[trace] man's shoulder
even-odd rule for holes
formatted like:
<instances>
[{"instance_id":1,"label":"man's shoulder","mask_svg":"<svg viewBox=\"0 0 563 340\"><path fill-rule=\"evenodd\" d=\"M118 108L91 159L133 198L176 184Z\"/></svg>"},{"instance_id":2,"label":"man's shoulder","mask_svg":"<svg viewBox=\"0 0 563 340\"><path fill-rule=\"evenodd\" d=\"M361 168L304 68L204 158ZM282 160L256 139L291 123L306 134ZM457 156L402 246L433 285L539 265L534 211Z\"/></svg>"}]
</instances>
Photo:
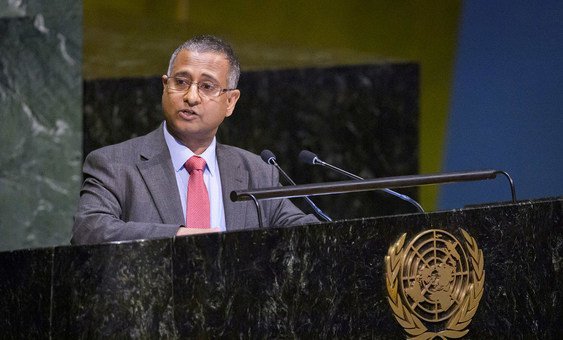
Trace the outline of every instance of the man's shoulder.
<instances>
[{"instance_id":1,"label":"man's shoulder","mask_svg":"<svg viewBox=\"0 0 563 340\"><path fill-rule=\"evenodd\" d=\"M97 149L91 152L88 156L100 156L112 159L119 159L123 161L129 160L138 160L141 153L152 152L151 150L160 148L165 145L164 137L159 138L159 134L162 134L162 128L158 128L147 134L129 139L116 144L108 145Z\"/></svg>"},{"instance_id":2,"label":"man's shoulder","mask_svg":"<svg viewBox=\"0 0 563 340\"><path fill-rule=\"evenodd\" d=\"M243 149L239 147L217 143L217 153L219 158L227 158L231 160L236 160L244 163L248 163L254 165L268 167L268 164L263 161L260 156L250 151Z\"/></svg>"},{"instance_id":3,"label":"man's shoulder","mask_svg":"<svg viewBox=\"0 0 563 340\"><path fill-rule=\"evenodd\" d=\"M265 175L272 173L272 165L269 164L263 161L260 156L250 151L234 146L217 143L217 157L219 162L223 162L232 166L241 166L247 170L255 174Z\"/></svg>"},{"instance_id":4,"label":"man's shoulder","mask_svg":"<svg viewBox=\"0 0 563 340\"><path fill-rule=\"evenodd\" d=\"M242 148L218 143L217 146L217 158L221 172L221 177L226 172L231 173L246 174L251 182L251 187L270 187L277 183L277 170L271 165L263 161L260 156Z\"/></svg>"},{"instance_id":5,"label":"man's shoulder","mask_svg":"<svg viewBox=\"0 0 563 340\"><path fill-rule=\"evenodd\" d=\"M218 152L223 153L234 155L238 157L252 159L252 160L256 160L260 159L260 157L254 153L250 151L235 146L217 143L217 148Z\"/></svg>"}]
</instances>

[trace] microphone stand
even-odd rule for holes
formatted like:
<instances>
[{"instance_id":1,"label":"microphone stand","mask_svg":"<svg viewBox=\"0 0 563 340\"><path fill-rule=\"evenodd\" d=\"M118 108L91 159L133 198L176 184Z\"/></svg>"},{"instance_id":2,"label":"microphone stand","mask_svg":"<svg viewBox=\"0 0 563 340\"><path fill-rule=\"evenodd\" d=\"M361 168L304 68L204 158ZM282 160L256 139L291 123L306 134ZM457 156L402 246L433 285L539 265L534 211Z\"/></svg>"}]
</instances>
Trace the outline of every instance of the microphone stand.
<instances>
[{"instance_id":1,"label":"microphone stand","mask_svg":"<svg viewBox=\"0 0 563 340\"><path fill-rule=\"evenodd\" d=\"M361 177L351 173L347 171L320 160L316 155L313 159L313 164L317 164L331 169L348 177L352 178L356 180L366 180ZM423 213L425 212L421 205L416 201L410 197L406 195L401 194L395 191L391 190L387 188L383 188L378 190L380 190L385 192L398 198L410 203L416 207L419 212Z\"/></svg>"},{"instance_id":2,"label":"microphone stand","mask_svg":"<svg viewBox=\"0 0 563 340\"><path fill-rule=\"evenodd\" d=\"M281 168L277 162L274 154L269 150L263 150L260 156L267 163L276 167L279 172L285 179L287 181L293 186L297 185L285 171ZM317 215L326 221L332 222L332 219L321 210L309 197L305 196L304 198Z\"/></svg>"}]
</instances>

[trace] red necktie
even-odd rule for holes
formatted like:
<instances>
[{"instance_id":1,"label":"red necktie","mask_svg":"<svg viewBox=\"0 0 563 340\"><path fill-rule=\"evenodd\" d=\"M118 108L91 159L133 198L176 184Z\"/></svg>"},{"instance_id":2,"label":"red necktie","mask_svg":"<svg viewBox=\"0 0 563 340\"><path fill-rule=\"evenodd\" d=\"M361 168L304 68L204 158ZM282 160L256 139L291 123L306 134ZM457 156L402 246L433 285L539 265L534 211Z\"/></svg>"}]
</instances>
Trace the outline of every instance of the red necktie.
<instances>
[{"instance_id":1,"label":"red necktie","mask_svg":"<svg viewBox=\"0 0 563 340\"><path fill-rule=\"evenodd\" d=\"M204 159L198 156L192 156L185 162L185 167L189 174L187 200L186 227L193 228L210 228L210 206L208 194L203 178L203 174L206 163Z\"/></svg>"}]
</instances>

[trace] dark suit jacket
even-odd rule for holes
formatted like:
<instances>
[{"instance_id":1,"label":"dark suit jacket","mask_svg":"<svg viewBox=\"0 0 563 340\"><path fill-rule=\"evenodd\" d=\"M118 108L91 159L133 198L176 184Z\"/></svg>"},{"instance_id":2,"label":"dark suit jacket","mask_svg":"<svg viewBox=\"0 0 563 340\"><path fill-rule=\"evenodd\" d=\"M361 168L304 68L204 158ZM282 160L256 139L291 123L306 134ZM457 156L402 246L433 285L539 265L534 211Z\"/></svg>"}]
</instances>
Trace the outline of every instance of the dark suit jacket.
<instances>
[{"instance_id":1,"label":"dark suit jacket","mask_svg":"<svg viewBox=\"0 0 563 340\"><path fill-rule=\"evenodd\" d=\"M163 126L146 135L93 151L86 158L83 169L84 181L74 222L72 244L86 244L110 241L169 237L174 236L179 226L185 223L171 159L163 134ZM242 149L217 143L216 151L221 179L226 226L228 231L258 227L258 218L254 202L231 202L229 196L232 190L244 190L278 186L278 172L274 167L263 162L260 157ZM285 226L319 222L313 215L305 215L288 200L261 200L262 215L264 226Z\"/></svg>"}]
</instances>

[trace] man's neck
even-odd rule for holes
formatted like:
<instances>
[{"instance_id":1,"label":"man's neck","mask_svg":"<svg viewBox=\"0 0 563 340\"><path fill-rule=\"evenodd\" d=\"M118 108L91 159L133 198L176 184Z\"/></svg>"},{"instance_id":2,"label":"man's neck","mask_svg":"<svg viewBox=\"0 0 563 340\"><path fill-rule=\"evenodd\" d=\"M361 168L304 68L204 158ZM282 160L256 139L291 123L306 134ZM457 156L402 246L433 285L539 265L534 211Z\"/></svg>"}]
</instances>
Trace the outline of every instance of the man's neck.
<instances>
[{"instance_id":1,"label":"man's neck","mask_svg":"<svg viewBox=\"0 0 563 340\"><path fill-rule=\"evenodd\" d=\"M211 143L212 142L204 143L187 143L183 142L183 144L187 147L196 155L200 155L208 148Z\"/></svg>"},{"instance_id":2,"label":"man's neck","mask_svg":"<svg viewBox=\"0 0 563 340\"><path fill-rule=\"evenodd\" d=\"M194 154L199 155L203 153L212 143L215 137L198 138L194 136L190 136L190 138L181 138L181 136L175 136L166 125L166 122L164 122L164 127L170 136L171 136L177 141L191 150Z\"/></svg>"}]
</instances>

